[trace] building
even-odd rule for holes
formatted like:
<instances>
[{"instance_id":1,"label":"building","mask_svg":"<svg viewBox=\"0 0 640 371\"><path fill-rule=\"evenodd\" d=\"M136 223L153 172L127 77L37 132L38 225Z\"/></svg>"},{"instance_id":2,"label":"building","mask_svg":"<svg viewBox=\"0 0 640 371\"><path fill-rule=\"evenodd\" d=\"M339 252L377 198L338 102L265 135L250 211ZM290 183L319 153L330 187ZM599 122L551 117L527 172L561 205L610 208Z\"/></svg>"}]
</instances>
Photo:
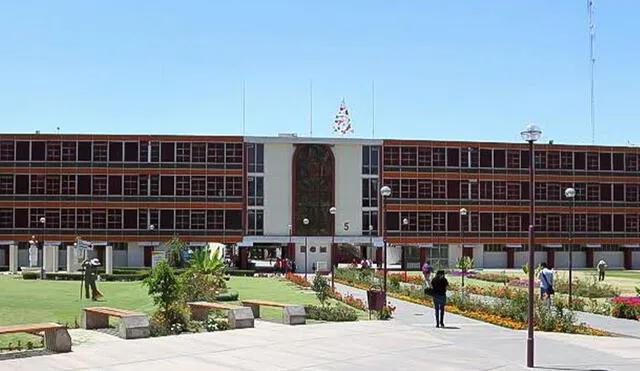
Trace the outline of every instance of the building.
<instances>
[{"instance_id":1,"label":"building","mask_svg":"<svg viewBox=\"0 0 640 371\"><path fill-rule=\"evenodd\" d=\"M239 265L246 268L250 262L281 255L295 258L299 271L317 269L329 269L333 256L334 262L349 262L355 256L382 262L382 202L379 190L383 184L393 189L385 204L389 267L416 269L427 259L441 266L452 266L461 255L472 256L478 268L518 267L526 262L529 215L528 151L526 143L304 138L289 134L275 137L205 136L4 134L0 136L0 266L6 266L15 254L18 266L27 266L29 239L44 241L44 257L49 267L66 266L67 252L77 237L94 242L96 256L112 255L113 266L149 266L157 245L175 235L197 246L212 241L235 245ZM536 146L536 259L562 268L568 265L567 247L572 241L575 267L590 267L602 257L613 267L640 268L640 148L540 144ZM575 208L563 195L566 187L576 188ZM334 206L335 216L328 212Z\"/></svg>"}]
</instances>

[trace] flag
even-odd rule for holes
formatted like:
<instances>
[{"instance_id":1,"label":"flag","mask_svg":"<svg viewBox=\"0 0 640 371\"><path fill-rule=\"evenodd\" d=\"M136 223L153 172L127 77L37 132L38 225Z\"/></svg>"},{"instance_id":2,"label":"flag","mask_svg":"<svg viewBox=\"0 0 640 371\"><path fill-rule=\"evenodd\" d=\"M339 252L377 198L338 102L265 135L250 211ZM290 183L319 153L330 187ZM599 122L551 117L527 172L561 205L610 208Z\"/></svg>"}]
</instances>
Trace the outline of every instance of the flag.
<instances>
[{"instance_id":1,"label":"flag","mask_svg":"<svg viewBox=\"0 0 640 371\"><path fill-rule=\"evenodd\" d=\"M341 102L338 109L338 112L336 113L333 125L333 131L340 135L345 135L354 131L352 125L350 114L345 102L345 98L342 98Z\"/></svg>"}]
</instances>

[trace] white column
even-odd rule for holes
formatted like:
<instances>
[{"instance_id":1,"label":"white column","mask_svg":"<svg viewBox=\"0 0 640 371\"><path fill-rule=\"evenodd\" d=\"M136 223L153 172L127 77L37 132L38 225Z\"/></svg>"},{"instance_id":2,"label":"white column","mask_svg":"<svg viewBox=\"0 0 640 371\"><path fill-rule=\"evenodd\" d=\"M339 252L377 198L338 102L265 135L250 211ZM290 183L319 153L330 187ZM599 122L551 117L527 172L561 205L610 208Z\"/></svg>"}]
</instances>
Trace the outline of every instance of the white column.
<instances>
[{"instance_id":1,"label":"white column","mask_svg":"<svg viewBox=\"0 0 640 371\"><path fill-rule=\"evenodd\" d=\"M113 272L113 247L111 246L106 246L105 251L105 273L108 274L112 274Z\"/></svg>"},{"instance_id":2,"label":"white column","mask_svg":"<svg viewBox=\"0 0 640 371\"><path fill-rule=\"evenodd\" d=\"M66 263L68 273L75 272L79 270L78 258L76 254L76 247L72 245L67 245L67 265Z\"/></svg>"},{"instance_id":3,"label":"white column","mask_svg":"<svg viewBox=\"0 0 640 371\"><path fill-rule=\"evenodd\" d=\"M10 245L9 248L9 271L14 274L17 273L18 269L18 246L16 245Z\"/></svg>"},{"instance_id":4,"label":"white column","mask_svg":"<svg viewBox=\"0 0 640 371\"><path fill-rule=\"evenodd\" d=\"M44 245L43 247L42 254L42 266L45 272L52 272L53 260L52 249L53 251L52 246L48 245Z\"/></svg>"},{"instance_id":5,"label":"white column","mask_svg":"<svg viewBox=\"0 0 640 371\"><path fill-rule=\"evenodd\" d=\"M59 246L53 246L52 252L53 256L52 272L57 272L59 268Z\"/></svg>"}]
</instances>

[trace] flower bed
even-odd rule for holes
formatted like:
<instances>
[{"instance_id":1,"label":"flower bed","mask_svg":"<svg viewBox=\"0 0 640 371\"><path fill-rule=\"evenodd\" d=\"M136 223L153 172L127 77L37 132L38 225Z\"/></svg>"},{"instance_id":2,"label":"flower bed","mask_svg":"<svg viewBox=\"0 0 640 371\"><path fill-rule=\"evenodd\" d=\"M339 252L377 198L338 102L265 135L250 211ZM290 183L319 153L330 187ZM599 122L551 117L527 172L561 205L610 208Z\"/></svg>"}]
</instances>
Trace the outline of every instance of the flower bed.
<instances>
[{"instance_id":1,"label":"flower bed","mask_svg":"<svg viewBox=\"0 0 640 371\"><path fill-rule=\"evenodd\" d=\"M640 320L640 297L616 297L611 300L612 306L611 315L618 318L632 319L636 320Z\"/></svg>"},{"instance_id":2,"label":"flower bed","mask_svg":"<svg viewBox=\"0 0 640 371\"><path fill-rule=\"evenodd\" d=\"M306 288L311 287L311 283L303 277L291 273L287 273L285 277L287 280L292 282L298 285Z\"/></svg>"},{"instance_id":3,"label":"flower bed","mask_svg":"<svg viewBox=\"0 0 640 371\"><path fill-rule=\"evenodd\" d=\"M350 294L346 295L343 295L336 291L330 291L329 296L350 306L360 310L366 311L368 308L364 300L357 298Z\"/></svg>"}]
</instances>

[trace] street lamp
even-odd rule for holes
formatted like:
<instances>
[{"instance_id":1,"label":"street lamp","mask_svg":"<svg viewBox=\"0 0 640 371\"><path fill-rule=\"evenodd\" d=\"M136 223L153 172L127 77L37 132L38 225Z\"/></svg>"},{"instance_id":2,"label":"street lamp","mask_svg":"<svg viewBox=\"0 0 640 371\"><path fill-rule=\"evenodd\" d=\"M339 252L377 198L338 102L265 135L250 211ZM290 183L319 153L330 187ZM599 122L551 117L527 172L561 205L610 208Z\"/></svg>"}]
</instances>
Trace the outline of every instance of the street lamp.
<instances>
[{"instance_id":1,"label":"street lamp","mask_svg":"<svg viewBox=\"0 0 640 371\"><path fill-rule=\"evenodd\" d=\"M288 256L291 251L292 237L292 230L293 226L290 224L287 225L288 230L289 242L287 248L287 255L289 259L294 258L295 258L295 254L294 252L293 256ZM293 262L292 263L293 265Z\"/></svg>"},{"instance_id":2,"label":"street lamp","mask_svg":"<svg viewBox=\"0 0 640 371\"><path fill-rule=\"evenodd\" d=\"M386 203L386 198L391 195L391 188L386 185L380 188L380 193L382 197L382 201L383 225L382 231L383 243L384 243L383 248L383 259L384 263L383 274L383 289L386 295L387 289L387 249L386 232L387 226Z\"/></svg>"},{"instance_id":3,"label":"street lamp","mask_svg":"<svg viewBox=\"0 0 640 371\"><path fill-rule=\"evenodd\" d=\"M370 242L371 253L373 254L374 253L373 242L373 225L371 224L369 224L368 229L369 230ZM373 261L373 259L370 255L369 257L372 263ZM372 268L372 265L371 267L368 268ZM378 264L378 262L375 263Z\"/></svg>"},{"instance_id":4,"label":"street lamp","mask_svg":"<svg viewBox=\"0 0 640 371\"><path fill-rule=\"evenodd\" d=\"M539 127L533 124L529 124L521 133L521 138L529 143L529 185L530 205L529 228L529 249L528 290L529 288L528 317L527 346L527 367L534 367L534 289L535 239L534 231L535 219L535 183L534 142L538 140L542 136L542 132Z\"/></svg>"},{"instance_id":5,"label":"street lamp","mask_svg":"<svg viewBox=\"0 0 640 371\"><path fill-rule=\"evenodd\" d=\"M305 229L305 265L304 270L305 282L307 279L307 271L308 265L307 261L308 257L308 241L306 228ZM304 218L303 220L303 224L306 226L308 225L310 221L309 220L308 218Z\"/></svg>"},{"instance_id":6,"label":"street lamp","mask_svg":"<svg viewBox=\"0 0 640 371\"><path fill-rule=\"evenodd\" d=\"M402 220L401 237L401 247L402 257L404 268L404 277L405 283L407 280L407 266L405 248L402 236L402 232L405 226L409 225L409 221L406 217Z\"/></svg>"},{"instance_id":7,"label":"street lamp","mask_svg":"<svg viewBox=\"0 0 640 371\"><path fill-rule=\"evenodd\" d=\"M564 192L566 198L570 200L570 216L569 239L569 247L568 251L569 257L568 263L569 275L569 285L568 294L569 296L568 301L569 309L571 309L572 301L572 250L574 222L574 211L576 191L574 188L568 187Z\"/></svg>"},{"instance_id":8,"label":"street lamp","mask_svg":"<svg viewBox=\"0 0 640 371\"><path fill-rule=\"evenodd\" d=\"M41 263L40 278L43 279L44 273L44 259L45 253L44 249L45 243L45 234L46 218L42 216L39 220L42 226L41 238L42 242L42 256Z\"/></svg>"},{"instance_id":9,"label":"street lamp","mask_svg":"<svg viewBox=\"0 0 640 371\"><path fill-rule=\"evenodd\" d=\"M461 246L464 250L464 242L465 234L464 236L465 229L463 223L464 225L464 217L468 215L468 211L466 208L462 208L459 210L460 218L461 239Z\"/></svg>"},{"instance_id":10,"label":"street lamp","mask_svg":"<svg viewBox=\"0 0 640 371\"><path fill-rule=\"evenodd\" d=\"M336 207L330 207L329 212L332 216L332 239L330 252L331 254L331 285L333 291L335 289L334 276L334 268L335 250L334 246L335 242L335 215L337 211Z\"/></svg>"}]
</instances>

